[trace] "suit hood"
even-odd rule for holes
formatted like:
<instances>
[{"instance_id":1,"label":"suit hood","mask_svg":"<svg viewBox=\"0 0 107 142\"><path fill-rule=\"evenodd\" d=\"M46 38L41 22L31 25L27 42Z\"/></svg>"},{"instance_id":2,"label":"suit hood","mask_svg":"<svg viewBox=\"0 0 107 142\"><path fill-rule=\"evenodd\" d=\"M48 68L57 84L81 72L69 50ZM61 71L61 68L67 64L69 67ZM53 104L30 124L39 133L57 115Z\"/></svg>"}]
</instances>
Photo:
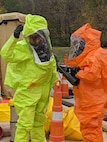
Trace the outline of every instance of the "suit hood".
<instances>
[{"instance_id":1,"label":"suit hood","mask_svg":"<svg viewBox=\"0 0 107 142\"><path fill-rule=\"evenodd\" d=\"M34 15L28 14L26 17L24 28L22 32L23 36L26 37L38 31L38 30L47 29L48 24L47 23L46 19L43 17L38 15Z\"/></svg>"},{"instance_id":2,"label":"suit hood","mask_svg":"<svg viewBox=\"0 0 107 142\"><path fill-rule=\"evenodd\" d=\"M72 60L72 65L74 66L78 65L81 61L82 63L82 60L86 57L89 52L96 50L99 48L100 48L100 43L101 31L99 31L95 29L93 29L89 23L88 23L84 25L77 30L72 34L70 35L73 36L71 35L82 38L85 42L85 46L83 52L78 56L74 58L70 59L68 64L70 64L71 66L71 62Z\"/></svg>"}]
</instances>

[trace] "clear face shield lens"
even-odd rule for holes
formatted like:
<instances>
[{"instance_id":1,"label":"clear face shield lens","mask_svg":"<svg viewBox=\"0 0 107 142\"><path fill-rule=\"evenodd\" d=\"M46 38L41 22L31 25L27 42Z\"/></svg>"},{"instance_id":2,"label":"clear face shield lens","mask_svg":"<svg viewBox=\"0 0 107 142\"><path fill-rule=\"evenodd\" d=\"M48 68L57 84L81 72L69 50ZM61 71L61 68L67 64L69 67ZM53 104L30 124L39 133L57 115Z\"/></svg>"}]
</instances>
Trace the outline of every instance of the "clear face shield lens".
<instances>
[{"instance_id":1,"label":"clear face shield lens","mask_svg":"<svg viewBox=\"0 0 107 142\"><path fill-rule=\"evenodd\" d=\"M50 46L48 42L48 35L45 35L45 32L41 30L39 31L38 31L35 33L27 37L27 39L28 43L32 46L38 55L39 59L40 57L41 62L45 62L50 60L51 54L50 50Z\"/></svg>"},{"instance_id":2,"label":"clear face shield lens","mask_svg":"<svg viewBox=\"0 0 107 142\"><path fill-rule=\"evenodd\" d=\"M83 39L79 37L73 36L72 35L70 39L71 43L69 55L69 59L74 58L81 54L83 52L85 45L85 43Z\"/></svg>"}]
</instances>

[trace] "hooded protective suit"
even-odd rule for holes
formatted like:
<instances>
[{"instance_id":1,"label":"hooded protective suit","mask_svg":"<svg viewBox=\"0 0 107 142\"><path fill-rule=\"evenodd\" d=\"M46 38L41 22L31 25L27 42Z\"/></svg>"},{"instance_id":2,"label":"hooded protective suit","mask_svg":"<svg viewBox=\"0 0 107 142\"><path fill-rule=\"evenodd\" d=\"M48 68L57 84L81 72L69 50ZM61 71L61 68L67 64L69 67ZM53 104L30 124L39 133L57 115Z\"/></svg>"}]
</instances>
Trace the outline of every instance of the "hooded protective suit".
<instances>
[{"instance_id":1,"label":"hooded protective suit","mask_svg":"<svg viewBox=\"0 0 107 142\"><path fill-rule=\"evenodd\" d=\"M28 14L26 17L24 28L22 32L24 39L20 41L17 42L17 39L12 35L3 47L1 51L1 56L8 62L5 80L5 85L7 85L15 90L14 98L14 105L19 118L17 122L17 126L15 138L15 142L28 142L29 137L29 133L30 133L32 142L46 142L44 130L44 125L46 121L45 115L44 115L47 105L50 92L50 91L53 86L54 81L57 79L56 68L56 63L53 55L51 52L50 60L42 63L37 61L37 58L35 54L34 50L30 45L26 39L28 36L40 30L44 32L45 36L50 48L50 52L52 47L50 42L49 33L43 31L48 31L47 28L47 22L45 18L41 16Z\"/></svg>"},{"instance_id":2,"label":"hooded protective suit","mask_svg":"<svg viewBox=\"0 0 107 142\"><path fill-rule=\"evenodd\" d=\"M105 107L105 105L107 101L107 60L106 62L107 56L107 49L104 49L100 47L100 40L101 32L97 30L91 28L90 24L88 23L87 23L80 28L71 35L82 38L85 42L85 45L84 49L82 53L76 57L69 59L69 66L74 67L80 67L80 71L76 73L76 77L80 79L80 82L78 86L73 86L73 88L75 99L75 112L80 122L80 128L84 138L84 142L103 142L102 131L102 121L104 117Z\"/></svg>"}]
</instances>

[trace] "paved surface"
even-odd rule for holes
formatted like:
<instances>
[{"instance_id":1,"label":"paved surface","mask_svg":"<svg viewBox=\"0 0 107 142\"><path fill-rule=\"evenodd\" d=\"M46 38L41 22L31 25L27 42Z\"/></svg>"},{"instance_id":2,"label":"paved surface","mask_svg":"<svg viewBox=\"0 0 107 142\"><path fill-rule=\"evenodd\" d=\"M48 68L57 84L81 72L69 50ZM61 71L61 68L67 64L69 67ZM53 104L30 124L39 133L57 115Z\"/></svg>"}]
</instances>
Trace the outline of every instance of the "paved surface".
<instances>
[{"instance_id":1,"label":"paved surface","mask_svg":"<svg viewBox=\"0 0 107 142\"><path fill-rule=\"evenodd\" d=\"M10 137L5 137L1 139L0 142L10 142ZM107 133L104 132L103 134L104 138L104 142L107 142ZM84 142L82 141L71 141L65 140L65 142Z\"/></svg>"},{"instance_id":2,"label":"paved surface","mask_svg":"<svg viewBox=\"0 0 107 142\"><path fill-rule=\"evenodd\" d=\"M10 142L10 137L4 137L4 138L0 140L0 142ZM69 141L65 140L65 142L83 142L81 141Z\"/></svg>"},{"instance_id":3,"label":"paved surface","mask_svg":"<svg viewBox=\"0 0 107 142\"><path fill-rule=\"evenodd\" d=\"M4 123L0 123L0 126L3 128L5 136L4 134L4 136L1 140L0 138L0 142L10 142L10 126L9 122L2 122ZM81 141L73 141L65 140L65 142L83 142Z\"/></svg>"},{"instance_id":4,"label":"paved surface","mask_svg":"<svg viewBox=\"0 0 107 142\"><path fill-rule=\"evenodd\" d=\"M4 134L4 136L1 140L0 138L0 142L10 142L10 129L9 125L10 127L9 122L5 122L7 123L0 123L0 126L3 128L5 136ZM107 132L103 132L104 142L107 142ZM77 141L65 140L65 142L84 142L82 141Z\"/></svg>"},{"instance_id":5,"label":"paved surface","mask_svg":"<svg viewBox=\"0 0 107 142\"><path fill-rule=\"evenodd\" d=\"M0 141L1 142L10 142L10 138L8 137L6 137L1 140ZM67 140L64 142L82 142L80 141L67 141Z\"/></svg>"},{"instance_id":6,"label":"paved surface","mask_svg":"<svg viewBox=\"0 0 107 142\"><path fill-rule=\"evenodd\" d=\"M10 123L9 122L5 122L1 123L0 121L0 126L3 128L5 136L4 134L4 136L1 140L0 138L0 142L10 142ZM74 102L74 101L73 97L72 99L62 99L63 103L63 107L67 107L66 105L66 101L68 106L69 103L69 106L73 106ZM104 142L107 142L107 132L103 132ZM77 141L65 140L65 142L84 142L82 141ZM106 124L105 127L107 126ZM107 130L106 128L105 130Z\"/></svg>"}]
</instances>

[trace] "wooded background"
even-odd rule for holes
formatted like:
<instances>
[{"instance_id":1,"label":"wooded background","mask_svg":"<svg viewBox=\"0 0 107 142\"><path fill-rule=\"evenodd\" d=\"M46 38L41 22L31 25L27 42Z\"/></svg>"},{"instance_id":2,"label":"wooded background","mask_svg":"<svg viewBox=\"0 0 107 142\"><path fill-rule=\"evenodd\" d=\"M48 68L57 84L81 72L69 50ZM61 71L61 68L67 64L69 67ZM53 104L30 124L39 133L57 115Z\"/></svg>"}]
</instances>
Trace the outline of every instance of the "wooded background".
<instances>
[{"instance_id":1,"label":"wooded background","mask_svg":"<svg viewBox=\"0 0 107 142\"><path fill-rule=\"evenodd\" d=\"M48 20L49 28L51 35L52 45L55 46L69 46L70 42L69 40L70 38L71 33L72 33L84 24L86 23L90 23L92 27L98 30L102 31L102 35L101 39L102 47L107 47L107 0L21 0L0 0L0 12L1 14L5 13L14 12L19 12L25 14L30 14L28 13L34 14L38 14L43 16Z\"/></svg>"}]
</instances>

